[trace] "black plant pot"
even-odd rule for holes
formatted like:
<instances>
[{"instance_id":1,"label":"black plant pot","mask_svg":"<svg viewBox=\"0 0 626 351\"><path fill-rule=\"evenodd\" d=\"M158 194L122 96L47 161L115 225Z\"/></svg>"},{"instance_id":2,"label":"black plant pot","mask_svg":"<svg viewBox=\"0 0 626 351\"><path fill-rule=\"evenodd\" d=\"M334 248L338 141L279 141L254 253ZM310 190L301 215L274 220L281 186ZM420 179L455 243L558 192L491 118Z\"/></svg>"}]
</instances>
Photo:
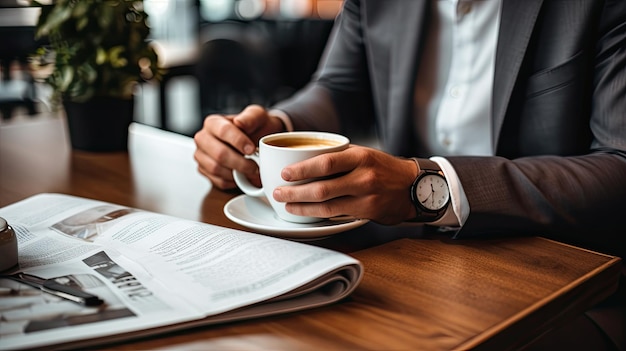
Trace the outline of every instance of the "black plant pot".
<instances>
[{"instance_id":1,"label":"black plant pot","mask_svg":"<svg viewBox=\"0 0 626 351\"><path fill-rule=\"evenodd\" d=\"M80 150L98 152L104 152L127 151L128 128L133 119L134 99L125 99L106 97L96 97L84 102L63 101L63 104L66 112L68 129L72 148Z\"/></svg>"}]
</instances>

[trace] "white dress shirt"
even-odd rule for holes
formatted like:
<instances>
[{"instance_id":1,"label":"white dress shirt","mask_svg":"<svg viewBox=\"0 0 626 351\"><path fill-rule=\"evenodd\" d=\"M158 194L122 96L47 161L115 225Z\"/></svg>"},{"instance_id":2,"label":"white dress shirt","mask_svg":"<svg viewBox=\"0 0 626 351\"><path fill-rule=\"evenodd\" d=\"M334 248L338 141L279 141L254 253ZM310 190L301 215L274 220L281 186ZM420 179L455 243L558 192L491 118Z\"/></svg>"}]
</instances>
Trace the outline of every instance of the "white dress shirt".
<instances>
[{"instance_id":1,"label":"white dress shirt","mask_svg":"<svg viewBox=\"0 0 626 351\"><path fill-rule=\"evenodd\" d=\"M433 224L442 226L458 227L463 225L469 215L470 209L461 184L454 169L444 157L454 155L465 155L486 156L494 154L491 130L493 80L495 67L495 57L500 17L501 0L440 0L431 2L430 20L425 48L417 78L415 99L417 120L417 131L430 154L438 156L430 158L439 164L446 176L451 190L451 206L443 218Z\"/></svg>"}]
</instances>

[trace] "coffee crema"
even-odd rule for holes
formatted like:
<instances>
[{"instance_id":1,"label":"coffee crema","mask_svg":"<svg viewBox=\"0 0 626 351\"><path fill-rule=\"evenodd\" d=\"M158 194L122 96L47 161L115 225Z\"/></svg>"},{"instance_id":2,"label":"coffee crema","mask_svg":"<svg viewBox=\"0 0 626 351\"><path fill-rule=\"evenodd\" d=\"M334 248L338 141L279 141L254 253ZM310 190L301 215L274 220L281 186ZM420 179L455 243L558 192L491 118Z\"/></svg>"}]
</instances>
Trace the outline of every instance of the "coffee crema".
<instances>
[{"instance_id":1,"label":"coffee crema","mask_svg":"<svg viewBox=\"0 0 626 351\"><path fill-rule=\"evenodd\" d=\"M264 141L266 144L277 147L294 148L323 148L336 146L341 145L340 141L331 140L306 137L287 137L285 138L281 138L269 140Z\"/></svg>"}]
</instances>

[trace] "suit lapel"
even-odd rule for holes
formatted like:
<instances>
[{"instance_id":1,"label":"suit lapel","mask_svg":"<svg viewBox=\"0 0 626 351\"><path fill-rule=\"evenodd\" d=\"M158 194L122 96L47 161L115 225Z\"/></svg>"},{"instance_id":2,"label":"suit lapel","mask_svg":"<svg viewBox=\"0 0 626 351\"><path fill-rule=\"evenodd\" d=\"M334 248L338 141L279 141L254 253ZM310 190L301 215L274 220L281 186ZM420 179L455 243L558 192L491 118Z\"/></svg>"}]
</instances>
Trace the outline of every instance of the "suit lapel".
<instances>
[{"instance_id":1,"label":"suit lapel","mask_svg":"<svg viewBox=\"0 0 626 351\"><path fill-rule=\"evenodd\" d=\"M391 106L388 111L390 116L400 116L400 118L391 118L391 122L387 131L392 150L398 150L401 155L413 155L415 150L415 141L414 128L406 126L414 126L414 88L417 72L417 64L421 53L430 1L397 1L402 5L395 8L393 23L402 23L398 28L394 45L400 46L389 51L394 54L390 57L389 65L391 74L389 81L389 93ZM384 1L380 6L389 6Z\"/></svg>"},{"instance_id":2,"label":"suit lapel","mask_svg":"<svg viewBox=\"0 0 626 351\"><path fill-rule=\"evenodd\" d=\"M494 77L494 87L492 107L493 115L493 129L494 151L498 143L499 135L514 86L518 76L524 56L526 52L543 0L503 0L496 57Z\"/></svg>"}]
</instances>

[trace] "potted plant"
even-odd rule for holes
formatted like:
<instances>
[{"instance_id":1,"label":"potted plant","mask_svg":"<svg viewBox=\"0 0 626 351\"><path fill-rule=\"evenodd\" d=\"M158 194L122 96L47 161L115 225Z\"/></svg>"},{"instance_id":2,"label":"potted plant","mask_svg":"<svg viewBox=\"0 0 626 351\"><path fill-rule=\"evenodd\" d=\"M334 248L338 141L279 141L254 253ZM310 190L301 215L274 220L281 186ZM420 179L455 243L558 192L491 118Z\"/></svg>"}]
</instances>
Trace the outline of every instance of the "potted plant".
<instances>
[{"instance_id":1,"label":"potted plant","mask_svg":"<svg viewBox=\"0 0 626 351\"><path fill-rule=\"evenodd\" d=\"M134 88L139 82L159 78L157 55L148 40L150 29L147 22L148 17L143 8L143 2L135 0L56 0L50 4L34 3L42 8L34 36L39 40L44 39L47 44L38 50L34 62L43 62L47 56L53 56L54 68L45 81L53 88L52 103L62 104L66 112L71 143L74 148L93 151L112 151L125 150L127 146L128 126L132 122Z\"/></svg>"}]
</instances>

